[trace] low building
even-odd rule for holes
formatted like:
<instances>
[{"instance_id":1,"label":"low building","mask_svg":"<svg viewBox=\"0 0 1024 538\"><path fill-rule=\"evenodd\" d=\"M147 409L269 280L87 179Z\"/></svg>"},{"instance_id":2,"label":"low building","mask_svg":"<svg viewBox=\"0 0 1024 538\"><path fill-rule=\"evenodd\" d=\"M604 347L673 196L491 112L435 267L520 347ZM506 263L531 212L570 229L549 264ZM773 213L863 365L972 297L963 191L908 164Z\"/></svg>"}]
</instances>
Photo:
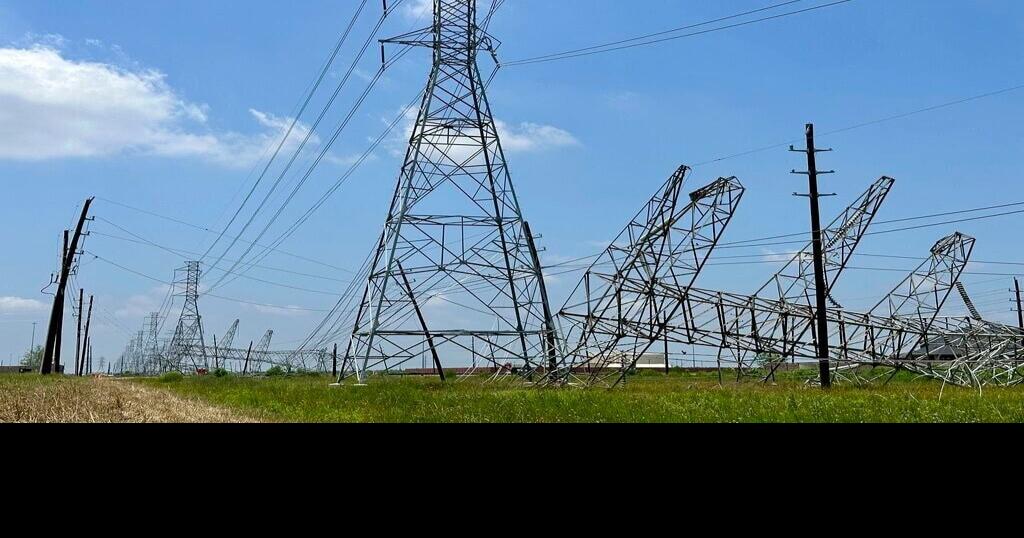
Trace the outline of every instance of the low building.
<instances>
[{"instance_id":1,"label":"low building","mask_svg":"<svg viewBox=\"0 0 1024 538\"><path fill-rule=\"evenodd\" d=\"M34 371L33 369L28 367L18 365L16 366L0 366L0 374L9 374L16 373L14 374L23 373L30 373Z\"/></svg>"}]
</instances>

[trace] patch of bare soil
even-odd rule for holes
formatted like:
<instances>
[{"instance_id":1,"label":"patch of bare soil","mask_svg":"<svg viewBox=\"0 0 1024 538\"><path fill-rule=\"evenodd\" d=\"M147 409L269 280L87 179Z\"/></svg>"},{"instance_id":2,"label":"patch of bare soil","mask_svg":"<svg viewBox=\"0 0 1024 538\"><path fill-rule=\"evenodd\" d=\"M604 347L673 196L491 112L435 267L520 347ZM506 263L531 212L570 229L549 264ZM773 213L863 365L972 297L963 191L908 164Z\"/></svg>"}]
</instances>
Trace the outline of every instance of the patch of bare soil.
<instances>
[{"instance_id":1,"label":"patch of bare soil","mask_svg":"<svg viewBox=\"0 0 1024 538\"><path fill-rule=\"evenodd\" d=\"M30 384L20 383L0 389L0 422L105 423L234 423L259 421L233 411L216 407L197 401L185 399L162 390L141 386L131 382L100 378L96 379L59 381L51 383Z\"/></svg>"}]
</instances>

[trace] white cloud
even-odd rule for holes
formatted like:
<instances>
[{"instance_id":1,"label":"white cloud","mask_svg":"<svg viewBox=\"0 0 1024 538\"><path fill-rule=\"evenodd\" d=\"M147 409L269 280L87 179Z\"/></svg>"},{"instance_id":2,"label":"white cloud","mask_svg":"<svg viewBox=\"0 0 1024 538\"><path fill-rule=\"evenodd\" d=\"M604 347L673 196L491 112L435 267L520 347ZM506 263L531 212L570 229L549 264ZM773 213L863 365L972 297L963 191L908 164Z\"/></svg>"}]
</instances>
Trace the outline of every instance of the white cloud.
<instances>
[{"instance_id":1,"label":"white cloud","mask_svg":"<svg viewBox=\"0 0 1024 538\"><path fill-rule=\"evenodd\" d=\"M433 10L433 0L413 0L412 2L402 6L401 11L404 16L408 19L416 21L432 14Z\"/></svg>"},{"instance_id":2,"label":"white cloud","mask_svg":"<svg viewBox=\"0 0 1024 538\"><path fill-rule=\"evenodd\" d=\"M983 271L989 269L991 265L981 262L969 261L966 265L964 269L965 272L974 272Z\"/></svg>"},{"instance_id":3,"label":"white cloud","mask_svg":"<svg viewBox=\"0 0 1024 538\"><path fill-rule=\"evenodd\" d=\"M128 298L122 307L118 308L114 313L116 317L134 321L140 320L159 309L161 305L161 299L151 295L146 295L138 294Z\"/></svg>"},{"instance_id":4,"label":"white cloud","mask_svg":"<svg viewBox=\"0 0 1024 538\"><path fill-rule=\"evenodd\" d=\"M517 153L538 152L565 147L574 147L582 145L571 133L558 127L530 122L522 122L517 125L512 125L499 119L495 119L495 124L503 150L507 153ZM398 111L403 114L401 131L394 133L388 143L389 152L395 157L404 156L409 140L412 136L418 114L418 108L412 107ZM458 132L436 136L434 144L448 154L456 161L463 161L476 151L465 146L469 141ZM394 121L394 117L382 119L386 125Z\"/></svg>"},{"instance_id":5,"label":"white cloud","mask_svg":"<svg viewBox=\"0 0 1024 538\"><path fill-rule=\"evenodd\" d=\"M293 305L281 306L283 307L264 305L245 305L246 307L250 307L257 312L263 314L284 317L299 317L308 315L309 311L303 307Z\"/></svg>"},{"instance_id":6,"label":"white cloud","mask_svg":"<svg viewBox=\"0 0 1024 538\"><path fill-rule=\"evenodd\" d=\"M543 125L526 122L521 123L517 126L511 126L500 120L496 120L497 127L503 148L510 152L520 152L539 151L563 147L580 146L579 141L570 133L562 129L548 125Z\"/></svg>"},{"instance_id":7,"label":"white cloud","mask_svg":"<svg viewBox=\"0 0 1024 538\"><path fill-rule=\"evenodd\" d=\"M166 82L166 75L153 69L126 69L112 64L67 59L50 38L47 44L37 44L27 48L0 48L0 126L0 159L37 161L46 159L100 157L131 153L173 157L199 158L224 166L247 167L258 161L267 147L279 141L292 121L254 110L249 111L263 131L259 133L214 132L206 126L209 111L206 105L189 102L179 96ZM294 150L309 128L300 123L291 134L285 147Z\"/></svg>"},{"instance_id":8,"label":"white cloud","mask_svg":"<svg viewBox=\"0 0 1024 538\"><path fill-rule=\"evenodd\" d=\"M5 296L0 298L0 313L27 313L44 311L46 308L46 304L37 300L17 297Z\"/></svg>"},{"instance_id":9,"label":"white cloud","mask_svg":"<svg viewBox=\"0 0 1024 538\"><path fill-rule=\"evenodd\" d=\"M370 153L363 159L361 154L337 155L330 153L325 157L325 161L339 166L348 167L352 166L362 159L365 162L372 162L377 160L378 158L376 154Z\"/></svg>"},{"instance_id":10,"label":"white cloud","mask_svg":"<svg viewBox=\"0 0 1024 538\"><path fill-rule=\"evenodd\" d=\"M768 262L776 262L780 263L785 262L790 262L795 257L794 253L779 252L769 249L762 249L763 257L763 261ZM808 258L809 254L803 252L804 260L805 262Z\"/></svg>"},{"instance_id":11,"label":"white cloud","mask_svg":"<svg viewBox=\"0 0 1024 538\"><path fill-rule=\"evenodd\" d=\"M560 284L563 280L560 276L548 274L544 274L544 280L547 285L556 285Z\"/></svg>"}]
</instances>

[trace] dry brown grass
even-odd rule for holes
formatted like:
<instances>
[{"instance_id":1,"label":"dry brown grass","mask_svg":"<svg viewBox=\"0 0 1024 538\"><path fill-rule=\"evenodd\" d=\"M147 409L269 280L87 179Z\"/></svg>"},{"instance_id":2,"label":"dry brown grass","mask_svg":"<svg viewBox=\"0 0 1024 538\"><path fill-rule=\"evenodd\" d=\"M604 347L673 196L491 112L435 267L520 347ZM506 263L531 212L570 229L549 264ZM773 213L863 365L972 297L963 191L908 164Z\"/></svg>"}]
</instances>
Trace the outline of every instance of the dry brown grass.
<instances>
[{"instance_id":1,"label":"dry brown grass","mask_svg":"<svg viewBox=\"0 0 1024 538\"><path fill-rule=\"evenodd\" d=\"M172 394L167 390L142 386L136 383L111 379L67 378L54 376L44 379L37 376L0 376L0 422L106 423L223 423L256 422L253 418L243 414Z\"/></svg>"}]
</instances>

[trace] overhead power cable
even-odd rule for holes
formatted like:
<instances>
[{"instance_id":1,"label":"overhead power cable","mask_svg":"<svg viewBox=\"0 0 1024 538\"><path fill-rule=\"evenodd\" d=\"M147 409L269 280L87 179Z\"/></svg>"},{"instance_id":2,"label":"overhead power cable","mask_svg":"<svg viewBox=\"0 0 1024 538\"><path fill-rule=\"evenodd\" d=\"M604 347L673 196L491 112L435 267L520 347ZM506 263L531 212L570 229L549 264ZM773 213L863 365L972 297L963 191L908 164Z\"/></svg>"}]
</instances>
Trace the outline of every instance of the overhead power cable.
<instances>
[{"instance_id":1,"label":"overhead power cable","mask_svg":"<svg viewBox=\"0 0 1024 538\"><path fill-rule=\"evenodd\" d=\"M108 203L170 222L173 222L194 229L208 233L217 234L217 232L205 227L176 218L133 206L106 198L97 196L97 200ZM277 249L271 249L273 252L296 259L320 265L328 268L349 273L354 272L349 269L341 267L319 260ZM237 239L242 242L250 243L239 236L231 236L232 239ZM266 246L257 244L260 248Z\"/></svg>"},{"instance_id":2,"label":"overhead power cable","mask_svg":"<svg viewBox=\"0 0 1024 538\"><path fill-rule=\"evenodd\" d=\"M1024 214L1024 210L1017 210L1015 211L1005 212L989 215L944 221L940 222L870 232L865 233L864 236L871 236L902 232L960 223L977 221L1000 217L1022 214ZM771 246L799 244L805 244L806 241L799 240L795 241L787 241L747 244L726 244L715 247L721 249L752 248Z\"/></svg>"},{"instance_id":3,"label":"overhead power cable","mask_svg":"<svg viewBox=\"0 0 1024 538\"><path fill-rule=\"evenodd\" d=\"M866 127L880 124L921 114L1004 94L1024 89L1024 85L1016 85L1000 89L910 111L896 114L820 133L819 136L825 136L842 133ZM803 139L793 139L787 141L769 145L716 158L694 164L692 168L708 165L735 158L752 155L766 151L785 148L792 144L803 141Z\"/></svg>"},{"instance_id":4,"label":"overhead power cable","mask_svg":"<svg viewBox=\"0 0 1024 538\"><path fill-rule=\"evenodd\" d=\"M959 210L908 217L886 220L877 221L872 224L875 226L921 220L925 220L947 216L957 215L1015 207L1024 206L1024 202L1009 203L963 210ZM785 234L721 243L717 246L729 246L794 237L804 237L808 235L808 232L795 232L793 233Z\"/></svg>"},{"instance_id":5,"label":"overhead power cable","mask_svg":"<svg viewBox=\"0 0 1024 538\"><path fill-rule=\"evenodd\" d=\"M239 232L239 236L244 235L276 191L319 126L349 80L371 44L376 37L385 20L385 15L382 15L351 63L347 71L315 120L308 129L306 135L296 149L260 202ZM350 110L348 118L352 116L362 103L369 91L376 83L380 76L380 70L378 75L372 80L368 87ZM232 240L212 265L215 267L219 266L224 257L237 245L237 240ZM331 144L328 144L317 159L317 164L322 159ZM337 139L341 129L339 129L330 143ZM347 118L342 125L347 125Z\"/></svg>"},{"instance_id":6,"label":"overhead power cable","mask_svg":"<svg viewBox=\"0 0 1024 538\"><path fill-rule=\"evenodd\" d=\"M255 182L227 224L223 228L218 236L203 255L203 260L213 250L234 223L261 183L275 160L280 153L326 76L338 55L351 34L356 22L369 0L362 0L357 9L329 57L321 69L315 82L307 94L301 106L289 125L273 153ZM339 92L345 81L338 85Z\"/></svg>"},{"instance_id":7,"label":"overhead power cable","mask_svg":"<svg viewBox=\"0 0 1024 538\"><path fill-rule=\"evenodd\" d=\"M286 306L264 303L250 301L206 293L203 297L210 297L236 303L286 310L290 310L312 312L327 312L327 310L292 306ZM173 283L141 272L130 268L101 256L91 251L85 251L85 253L100 261L117 268L145 279L170 286L174 285Z\"/></svg>"},{"instance_id":8,"label":"overhead power cable","mask_svg":"<svg viewBox=\"0 0 1024 538\"><path fill-rule=\"evenodd\" d=\"M792 237L806 237L809 232L797 232L785 234L721 243L717 245L715 249L752 248L770 246L801 244L807 244L806 240L771 242L763 242ZM1013 203L938 213L880 221L875 222L875 226L880 225L930 219L945 216L957 215L1004 208L1022 206L1024 202ZM1012 211L974 217L885 230L868 232L863 235L877 235L980 220L1013 215L1024 213L1024 210ZM545 269L569 266L600 257L604 252L594 254L544 266ZM718 259L754 257L764 255L750 255L746 256L716 257ZM983 262L987 263L1001 263L1011 265L1019 265L1011 262ZM774 255L796 255L794 252Z\"/></svg>"},{"instance_id":9,"label":"overhead power cable","mask_svg":"<svg viewBox=\"0 0 1024 538\"><path fill-rule=\"evenodd\" d=\"M91 232L93 235L149 246L169 253L178 257L199 256L198 252L166 246L145 238L107 219L97 216L96 218L116 228L125 233L129 234L133 238L128 238L96 231ZM261 265L254 265L251 267L277 272L310 278L343 283L348 283L350 279L340 279L326 276L307 273L276 267ZM222 268L217 270L224 271Z\"/></svg>"},{"instance_id":10,"label":"overhead power cable","mask_svg":"<svg viewBox=\"0 0 1024 538\"><path fill-rule=\"evenodd\" d=\"M407 48L379 69L333 134L322 150L273 215L235 263L233 263L227 273L216 281L210 289L216 289L227 277L229 273L234 272L255 247L255 242L260 241L273 225L312 175L316 168L328 153L377 83L383 75L387 66L397 62L409 49ZM223 256L211 266L216 267ZM255 218L255 213L250 222Z\"/></svg>"},{"instance_id":11,"label":"overhead power cable","mask_svg":"<svg viewBox=\"0 0 1024 538\"><path fill-rule=\"evenodd\" d=\"M818 10L852 2L854 0L837 0L832 2L783 13L684 34L641 41L645 37L640 37L569 51L510 61L503 65L507 66L517 66L556 61L617 51L656 44L750 25ZM796 2L786 2L749 12L725 17L655 34L649 34L652 36L675 32L687 28L694 28L784 6Z\"/></svg>"},{"instance_id":12,"label":"overhead power cable","mask_svg":"<svg viewBox=\"0 0 1024 538\"><path fill-rule=\"evenodd\" d=\"M253 262L244 262L245 267L240 270L242 274L255 264L259 263L289 238L345 184L359 168L373 153L406 116L406 114L423 95L424 90L421 90L400 112L387 127L349 168L346 172L335 181L320 197L317 201L283 232L259 253L254 258Z\"/></svg>"}]
</instances>

